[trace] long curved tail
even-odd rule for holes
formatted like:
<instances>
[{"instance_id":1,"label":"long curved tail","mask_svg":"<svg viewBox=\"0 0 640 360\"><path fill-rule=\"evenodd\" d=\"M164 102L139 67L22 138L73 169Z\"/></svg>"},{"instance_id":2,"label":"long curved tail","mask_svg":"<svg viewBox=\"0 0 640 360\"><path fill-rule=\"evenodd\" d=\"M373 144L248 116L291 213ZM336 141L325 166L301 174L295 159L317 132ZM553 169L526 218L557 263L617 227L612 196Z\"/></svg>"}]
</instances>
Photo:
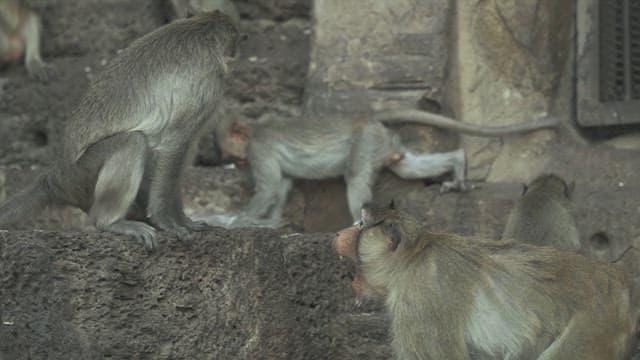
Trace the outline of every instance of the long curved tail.
<instances>
[{"instance_id":1,"label":"long curved tail","mask_svg":"<svg viewBox=\"0 0 640 360\"><path fill-rule=\"evenodd\" d=\"M476 125L462 122L440 115L418 110L391 110L375 114L373 119L384 123L399 123L406 122L423 124L478 136L501 136L527 132L545 128L555 128L559 126L561 121L560 118L553 117L549 117L533 121L529 121L521 123L502 126L490 127Z\"/></svg>"},{"instance_id":2,"label":"long curved tail","mask_svg":"<svg viewBox=\"0 0 640 360\"><path fill-rule=\"evenodd\" d=\"M41 212L44 208L52 202L52 198L49 191L52 172L50 170L40 175L37 179L27 187L11 197L4 203L0 207L0 229L5 225L12 224L23 219L34 216Z\"/></svg>"}]
</instances>

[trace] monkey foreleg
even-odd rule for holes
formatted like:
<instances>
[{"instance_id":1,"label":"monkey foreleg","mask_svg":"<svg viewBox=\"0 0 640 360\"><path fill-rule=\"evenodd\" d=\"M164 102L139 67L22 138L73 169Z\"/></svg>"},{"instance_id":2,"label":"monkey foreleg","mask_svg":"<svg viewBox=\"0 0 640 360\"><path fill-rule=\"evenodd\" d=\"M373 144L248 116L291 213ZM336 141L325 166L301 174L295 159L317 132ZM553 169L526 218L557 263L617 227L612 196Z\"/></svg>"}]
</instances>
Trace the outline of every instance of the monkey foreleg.
<instances>
[{"instance_id":1,"label":"monkey foreleg","mask_svg":"<svg viewBox=\"0 0 640 360\"><path fill-rule=\"evenodd\" d=\"M280 167L276 159L270 158L260 162L251 162L252 175L255 183L255 192L247 207L246 214L248 218L258 219L263 218L268 215L275 206L280 203L279 196L281 192L288 192L290 185L282 176Z\"/></svg>"},{"instance_id":2,"label":"monkey foreleg","mask_svg":"<svg viewBox=\"0 0 640 360\"><path fill-rule=\"evenodd\" d=\"M187 238L190 231L203 231L211 228L205 222L195 222L188 218L184 213L180 189L179 187L184 163L189 144L179 141L175 142L177 143L161 145L162 149L155 151L154 156L155 167L151 178L149 194L148 214L151 222L157 227L162 230L175 233L183 240ZM191 138L187 135L183 135L184 139Z\"/></svg>"},{"instance_id":3,"label":"monkey foreleg","mask_svg":"<svg viewBox=\"0 0 640 360\"><path fill-rule=\"evenodd\" d=\"M41 81L47 81L54 75L55 71L53 66L44 62L41 57L40 52L40 20L38 15L32 12L28 16L23 27L22 32L23 41L25 42L25 63L29 76Z\"/></svg>"},{"instance_id":4,"label":"monkey foreleg","mask_svg":"<svg viewBox=\"0 0 640 360\"><path fill-rule=\"evenodd\" d=\"M409 151L405 152L403 158L387 167L402 179L422 179L440 176L453 171L454 180L443 182L441 192L455 190L459 190L463 191L467 189L466 180L466 158L463 148L452 152L425 154L416 154Z\"/></svg>"},{"instance_id":5,"label":"monkey foreleg","mask_svg":"<svg viewBox=\"0 0 640 360\"><path fill-rule=\"evenodd\" d=\"M277 195L277 201L270 213L269 218L273 224L279 224L282 219L282 214L287 201L289 192L292 186L292 180L288 178L283 177L278 187L276 197Z\"/></svg>"}]
</instances>

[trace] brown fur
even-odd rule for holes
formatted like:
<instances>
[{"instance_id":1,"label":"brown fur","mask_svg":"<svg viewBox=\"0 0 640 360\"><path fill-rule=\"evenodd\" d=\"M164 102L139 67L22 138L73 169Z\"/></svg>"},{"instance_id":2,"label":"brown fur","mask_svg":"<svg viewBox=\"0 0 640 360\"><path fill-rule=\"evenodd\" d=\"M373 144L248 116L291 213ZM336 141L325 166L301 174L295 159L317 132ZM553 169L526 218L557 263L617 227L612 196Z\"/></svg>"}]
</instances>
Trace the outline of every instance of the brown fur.
<instances>
[{"instance_id":1,"label":"brown fur","mask_svg":"<svg viewBox=\"0 0 640 360\"><path fill-rule=\"evenodd\" d=\"M363 223L357 231L351 229L336 238L336 248L344 255L355 252L358 270L367 285L386 300L387 309L392 319L393 348L398 359L544 359L548 360L575 359L599 360L606 359L626 359L634 342L635 320L631 314L629 289L625 275L614 266L597 262L577 254L548 247L539 247L506 241L491 242L449 234L438 234L427 232L413 216L392 208L364 208ZM347 238L346 233L357 235Z\"/></svg>"}]
</instances>

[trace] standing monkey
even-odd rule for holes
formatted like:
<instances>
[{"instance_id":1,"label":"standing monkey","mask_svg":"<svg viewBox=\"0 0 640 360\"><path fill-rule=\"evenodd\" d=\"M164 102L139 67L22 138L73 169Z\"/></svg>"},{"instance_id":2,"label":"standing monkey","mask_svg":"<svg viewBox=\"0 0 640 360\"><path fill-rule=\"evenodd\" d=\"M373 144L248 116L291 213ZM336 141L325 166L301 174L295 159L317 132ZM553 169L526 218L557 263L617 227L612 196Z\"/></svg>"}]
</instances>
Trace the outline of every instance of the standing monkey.
<instances>
[{"instance_id":1,"label":"standing monkey","mask_svg":"<svg viewBox=\"0 0 640 360\"><path fill-rule=\"evenodd\" d=\"M255 186L255 194L247 208L247 216L254 218L269 216L275 220L279 218L293 179L306 179L315 180L344 177L347 187L348 205L354 221L358 219L361 207L372 199L372 188L381 169L386 167L399 176L406 179L434 177L453 170L455 180L443 184L443 191L465 189L466 162L464 152L459 151L437 154L417 155L412 153L401 144L398 136L382 124L408 122L429 125L481 136L500 136L558 126L560 122L553 118L509 126L487 128L459 122L442 116L421 111L408 110L385 112L375 115L373 119L365 118L354 119L338 116L321 120L311 119L303 121L270 121L250 126L236 122L220 122L215 133L223 155L235 157L250 164Z\"/></svg>"},{"instance_id":2,"label":"standing monkey","mask_svg":"<svg viewBox=\"0 0 640 360\"><path fill-rule=\"evenodd\" d=\"M0 207L0 224L15 222L50 203L75 205L86 211L98 229L115 233L131 235L140 240L150 249L156 248L155 229L173 232L181 237L192 231L200 231L209 228L205 224L191 221L184 213L179 188L183 167L189 163L199 136L215 109L222 94L223 77L227 70L226 59L233 57L239 33L227 16L217 11L168 24L138 39L115 58L103 72L99 74L67 122L63 136L63 150L55 164L34 183ZM146 222L132 221L124 218L131 209L143 212Z\"/></svg>"},{"instance_id":3,"label":"standing monkey","mask_svg":"<svg viewBox=\"0 0 640 360\"><path fill-rule=\"evenodd\" d=\"M217 10L225 14L237 23L240 18L239 13L236 6L232 0L170 0L171 6L176 18L180 19L195 15Z\"/></svg>"},{"instance_id":4,"label":"standing monkey","mask_svg":"<svg viewBox=\"0 0 640 360\"><path fill-rule=\"evenodd\" d=\"M559 176L552 174L538 176L525 188L522 196L518 201L511 212L502 237L506 240L514 240L536 245L547 245L569 250L578 250L581 246L579 233L569 209L571 202L571 196L573 189L573 185L569 185Z\"/></svg>"},{"instance_id":5,"label":"standing monkey","mask_svg":"<svg viewBox=\"0 0 640 360\"><path fill-rule=\"evenodd\" d=\"M0 0L0 65L19 60L24 57L25 63L29 76L42 81L48 80L51 76L53 72L53 67L42 60L40 53L40 34L41 30L40 19L37 13L30 9L20 0Z\"/></svg>"},{"instance_id":6,"label":"standing monkey","mask_svg":"<svg viewBox=\"0 0 640 360\"><path fill-rule=\"evenodd\" d=\"M585 360L624 359L628 357L635 340L636 325L630 307L630 298L627 280L618 267L597 262L572 252L561 251L552 247L540 247L504 241L487 242L455 235L430 233L421 227L417 219L392 207L386 208L363 208L361 222L338 233L334 243L337 253L355 259L359 274L369 290L386 299L386 306L392 321L392 347L398 359L537 359L554 360L577 359Z\"/></svg>"}]
</instances>

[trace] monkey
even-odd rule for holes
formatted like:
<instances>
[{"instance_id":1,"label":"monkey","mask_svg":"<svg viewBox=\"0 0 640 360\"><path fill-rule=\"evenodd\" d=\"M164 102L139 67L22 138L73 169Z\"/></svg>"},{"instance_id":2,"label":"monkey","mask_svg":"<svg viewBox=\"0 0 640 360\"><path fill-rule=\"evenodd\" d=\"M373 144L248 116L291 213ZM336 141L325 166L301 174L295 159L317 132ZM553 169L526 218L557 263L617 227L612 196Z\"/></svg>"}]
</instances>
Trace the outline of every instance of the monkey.
<instances>
[{"instance_id":1,"label":"monkey","mask_svg":"<svg viewBox=\"0 0 640 360\"><path fill-rule=\"evenodd\" d=\"M37 80L44 81L49 80L55 71L54 67L42 60L40 52L40 39L41 27L39 15L33 10L27 7L22 0L0 0L0 65L4 65L24 58L25 65L29 76Z\"/></svg>"},{"instance_id":2,"label":"monkey","mask_svg":"<svg viewBox=\"0 0 640 360\"><path fill-rule=\"evenodd\" d=\"M577 250L581 248L580 236L572 215L569 210L574 184L570 185L562 178L554 174L543 174L531 181L529 185L524 187L523 195L516 203L509 216L507 224L503 233L502 239L512 239L536 245L548 245L569 250Z\"/></svg>"},{"instance_id":3,"label":"monkey","mask_svg":"<svg viewBox=\"0 0 640 360\"><path fill-rule=\"evenodd\" d=\"M180 19L206 12L217 10L225 14L237 23L240 18L239 13L236 6L232 0L170 0L170 3L176 18Z\"/></svg>"},{"instance_id":4,"label":"monkey","mask_svg":"<svg viewBox=\"0 0 640 360\"><path fill-rule=\"evenodd\" d=\"M72 205L86 211L98 230L133 236L151 250L157 247L155 236L157 230L175 233L181 240L192 231L204 231L210 227L203 222L194 222L185 215L179 189L183 167L193 159L198 138L214 111L222 95L223 78L228 70L226 62L233 56L239 39L236 27L226 15L217 11L170 23L142 36L119 54L96 78L69 118L63 131L61 152L54 164L31 185L8 200L0 209L0 225L13 223L48 204ZM134 216L141 212L143 221L127 220L128 212Z\"/></svg>"},{"instance_id":5,"label":"monkey","mask_svg":"<svg viewBox=\"0 0 640 360\"><path fill-rule=\"evenodd\" d=\"M392 347L397 359L543 359L550 360L573 359L626 359L634 345L636 326L631 310L628 282L623 272L613 265L601 263L571 251L504 240L492 241L446 233L432 233L422 226L418 219L392 205L386 206L364 205L359 223L337 233L333 244L337 254L355 259L357 270L371 292L384 299L386 309L391 319Z\"/></svg>"},{"instance_id":6,"label":"monkey","mask_svg":"<svg viewBox=\"0 0 640 360\"><path fill-rule=\"evenodd\" d=\"M372 199L372 187L380 170L385 167L401 177L409 178L438 176L449 171L454 171L454 181L443 184L443 191L466 190L465 179L466 160L462 151L438 154L420 155L413 154L400 143L399 136L382 124L387 123L411 122L435 126L480 136L499 136L560 126L560 119L548 118L530 123L488 128L459 122L443 116L415 110L400 110L375 114L372 118L347 118L343 116L329 117L323 120L311 119L304 121L267 121L250 125L230 120L221 121L216 128L216 135L223 157L240 159L249 163L255 187L255 193L246 210L246 216L253 218L269 217L275 219L280 217L293 179L306 179L317 180L343 176L346 182L348 206L354 221L358 219L361 206Z\"/></svg>"}]
</instances>

